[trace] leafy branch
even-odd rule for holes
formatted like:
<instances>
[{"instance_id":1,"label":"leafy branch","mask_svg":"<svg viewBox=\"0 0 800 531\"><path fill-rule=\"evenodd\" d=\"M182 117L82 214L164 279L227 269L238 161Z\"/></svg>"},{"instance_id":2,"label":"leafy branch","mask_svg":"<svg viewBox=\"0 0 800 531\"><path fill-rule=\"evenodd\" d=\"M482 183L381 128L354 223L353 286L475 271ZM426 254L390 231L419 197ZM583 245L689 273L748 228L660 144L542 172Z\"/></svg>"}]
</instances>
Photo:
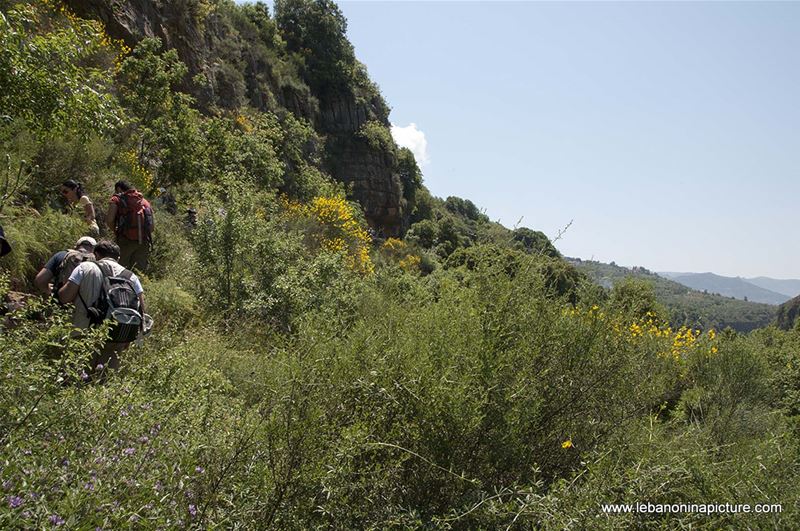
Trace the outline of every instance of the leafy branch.
<instances>
[{"instance_id":1,"label":"leafy branch","mask_svg":"<svg viewBox=\"0 0 800 531\"><path fill-rule=\"evenodd\" d=\"M5 170L0 183L0 212L1 214L7 202L9 202L14 195L28 184L36 170L38 170L38 166L30 166L25 160L21 160L15 171L12 167L11 156L6 154Z\"/></svg>"}]
</instances>

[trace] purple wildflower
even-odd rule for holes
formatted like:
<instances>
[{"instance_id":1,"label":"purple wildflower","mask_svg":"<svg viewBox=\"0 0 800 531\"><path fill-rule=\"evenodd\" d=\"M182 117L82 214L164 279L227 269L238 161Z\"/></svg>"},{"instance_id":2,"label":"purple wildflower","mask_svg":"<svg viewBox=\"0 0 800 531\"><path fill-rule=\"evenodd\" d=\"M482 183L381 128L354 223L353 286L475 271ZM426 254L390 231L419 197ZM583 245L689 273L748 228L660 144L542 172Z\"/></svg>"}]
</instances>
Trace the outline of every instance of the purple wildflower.
<instances>
[{"instance_id":1,"label":"purple wildflower","mask_svg":"<svg viewBox=\"0 0 800 531\"><path fill-rule=\"evenodd\" d=\"M149 437L145 436L141 436L139 439L139 441L141 444L145 444L149 442Z\"/></svg>"},{"instance_id":2,"label":"purple wildflower","mask_svg":"<svg viewBox=\"0 0 800 531\"><path fill-rule=\"evenodd\" d=\"M93 482L89 481L91 482L87 482L83 485L86 490L93 491L95 490L95 486Z\"/></svg>"},{"instance_id":3,"label":"purple wildflower","mask_svg":"<svg viewBox=\"0 0 800 531\"><path fill-rule=\"evenodd\" d=\"M191 516L194 517L197 515L197 509L195 505L196 504L189 504L188 509Z\"/></svg>"},{"instance_id":4,"label":"purple wildflower","mask_svg":"<svg viewBox=\"0 0 800 531\"><path fill-rule=\"evenodd\" d=\"M88 381L89 379L89 375L84 371L82 371L80 376L83 381Z\"/></svg>"},{"instance_id":5,"label":"purple wildflower","mask_svg":"<svg viewBox=\"0 0 800 531\"><path fill-rule=\"evenodd\" d=\"M49 516L49 521L52 525L56 526L60 526L64 524L65 522L63 518L56 514L53 514Z\"/></svg>"},{"instance_id":6,"label":"purple wildflower","mask_svg":"<svg viewBox=\"0 0 800 531\"><path fill-rule=\"evenodd\" d=\"M16 496L9 496L8 499L9 507L13 509L20 507L23 503L23 499L21 497L14 495Z\"/></svg>"},{"instance_id":7,"label":"purple wildflower","mask_svg":"<svg viewBox=\"0 0 800 531\"><path fill-rule=\"evenodd\" d=\"M101 363L100 363L96 366L96 370L101 371L104 369L104 365Z\"/></svg>"},{"instance_id":8,"label":"purple wildflower","mask_svg":"<svg viewBox=\"0 0 800 531\"><path fill-rule=\"evenodd\" d=\"M203 474L205 470L204 468L200 466L196 466L195 468L195 472L199 474Z\"/></svg>"},{"instance_id":9,"label":"purple wildflower","mask_svg":"<svg viewBox=\"0 0 800 531\"><path fill-rule=\"evenodd\" d=\"M130 447L123 450L124 455L129 456L134 455L136 451L134 448L130 448Z\"/></svg>"}]
</instances>

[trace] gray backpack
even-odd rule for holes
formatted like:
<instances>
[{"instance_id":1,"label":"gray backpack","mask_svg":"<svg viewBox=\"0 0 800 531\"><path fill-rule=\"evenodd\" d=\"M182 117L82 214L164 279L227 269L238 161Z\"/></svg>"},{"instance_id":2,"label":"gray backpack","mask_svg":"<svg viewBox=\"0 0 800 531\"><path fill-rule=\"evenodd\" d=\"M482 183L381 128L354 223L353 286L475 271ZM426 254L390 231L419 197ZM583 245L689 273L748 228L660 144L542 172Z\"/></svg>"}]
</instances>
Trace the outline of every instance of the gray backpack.
<instances>
[{"instance_id":1,"label":"gray backpack","mask_svg":"<svg viewBox=\"0 0 800 531\"><path fill-rule=\"evenodd\" d=\"M74 270L79 264L85 261L95 261L95 257L93 253L87 252L80 250L69 250L57 268L57 275L54 280L53 287L55 294L64 285L66 284Z\"/></svg>"},{"instance_id":2,"label":"gray backpack","mask_svg":"<svg viewBox=\"0 0 800 531\"><path fill-rule=\"evenodd\" d=\"M106 320L111 320L111 328L109 332L110 342L117 343L128 343L135 340L143 324L140 304L131 279L133 273L126 269L118 275L114 275L114 271L110 264L101 261L96 263L104 278L100 295L93 305L86 310L92 324L99 324Z\"/></svg>"}]
</instances>

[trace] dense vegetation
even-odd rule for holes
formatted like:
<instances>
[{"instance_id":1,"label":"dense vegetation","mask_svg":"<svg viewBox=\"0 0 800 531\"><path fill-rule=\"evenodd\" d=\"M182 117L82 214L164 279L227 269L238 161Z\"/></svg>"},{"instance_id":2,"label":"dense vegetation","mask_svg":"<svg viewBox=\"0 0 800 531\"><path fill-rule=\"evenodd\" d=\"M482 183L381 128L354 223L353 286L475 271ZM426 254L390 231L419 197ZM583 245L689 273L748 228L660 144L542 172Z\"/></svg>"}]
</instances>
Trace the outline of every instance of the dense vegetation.
<instances>
[{"instance_id":1,"label":"dense vegetation","mask_svg":"<svg viewBox=\"0 0 800 531\"><path fill-rule=\"evenodd\" d=\"M787 330L795 326L798 320L798 315L800 315L800 297L795 297L778 307L777 314L777 323L778 327Z\"/></svg>"},{"instance_id":2,"label":"dense vegetation","mask_svg":"<svg viewBox=\"0 0 800 531\"><path fill-rule=\"evenodd\" d=\"M0 3L0 147L7 156L0 171L0 220L15 251L0 260L0 296L20 298L49 254L72 244L84 228L81 217L56 202L56 183L78 176L99 205L115 179L127 178L149 194L167 186L179 205L198 208L196 228L163 207L158 210L151 269L144 278L148 306L158 325L150 338L126 352L120 372L87 371L87 361L106 331L71 336L67 310L34 295L2 317L0 342L0 528L76 527L411 528L541 528L790 527L799 515L800 330L761 329L748 335L675 325L649 286L631 281L603 290L567 262L541 232L493 224L470 200L433 198L425 189L411 154L397 149L378 121L363 130L366 140L394 150L410 211L405 238L373 239L359 204L326 171L331 139L300 114L276 103L274 112L244 98L227 107L203 103L184 91L186 69L174 52L147 38L131 49L108 38L100 24L80 18L57 2ZM187 1L196 17L227 17L254 31L238 33L271 72L299 92L357 91L369 87L342 34L343 17L330 1L277 1L274 19L264 7ZM767 514L602 514L601 503L780 503L784 511ZM219 71L235 81L240 64Z\"/></svg>"},{"instance_id":3,"label":"dense vegetation","mask_svg":"<svg viewBox=\"0 0 800 531\"><path fill-rule=\"evenodd\" d=\"M701 292L687 287L677 282L660 276L641 267L627 268L616 265L577 259L568 259L572 264L602 286L612 288L616 283L632 280L643 282L651 286L657 300L664 308L669 320L673 326L687 326L721 330L729 327L739 332L747 332L770 325L776 319L776 306L739 300L714 293Z\"/></svg>"}]
</instances>

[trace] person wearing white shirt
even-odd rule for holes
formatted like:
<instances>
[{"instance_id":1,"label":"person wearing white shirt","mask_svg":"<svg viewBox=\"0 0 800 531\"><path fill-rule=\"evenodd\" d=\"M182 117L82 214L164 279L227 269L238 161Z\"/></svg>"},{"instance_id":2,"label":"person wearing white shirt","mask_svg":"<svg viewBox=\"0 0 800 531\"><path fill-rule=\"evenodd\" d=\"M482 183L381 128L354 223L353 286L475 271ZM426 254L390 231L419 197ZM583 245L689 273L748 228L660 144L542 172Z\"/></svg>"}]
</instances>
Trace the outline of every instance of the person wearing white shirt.
<instances>
[{"instance_id":1,"label":"person wearing white shirt","mask_svg":"<svg viewBox=\"0 0 800 531\"><path fill-rule=\"evenodd\" d=\"M100 296L103 284L104 275L103 270L110 276L118 276L125 271L124 267L117 262L120 252L118 245L113 242L105 240L100 242L95 246L94 252L98 262L85 261L77 266L66 283L59 291L59 298L62 303L75 303L75 308L73 312L73 324L76 328L83 329L90 327L90 320L87 309L93 305ZM116 354L126 348L130 343L109 343L104 350L102 360L107 359L110 368L117 368L119 364ZM139 299L140 312L143 316L145 312L144 292L140 279L133 273L130 278L135 292Z\"/></svg>"}]
</instances>

